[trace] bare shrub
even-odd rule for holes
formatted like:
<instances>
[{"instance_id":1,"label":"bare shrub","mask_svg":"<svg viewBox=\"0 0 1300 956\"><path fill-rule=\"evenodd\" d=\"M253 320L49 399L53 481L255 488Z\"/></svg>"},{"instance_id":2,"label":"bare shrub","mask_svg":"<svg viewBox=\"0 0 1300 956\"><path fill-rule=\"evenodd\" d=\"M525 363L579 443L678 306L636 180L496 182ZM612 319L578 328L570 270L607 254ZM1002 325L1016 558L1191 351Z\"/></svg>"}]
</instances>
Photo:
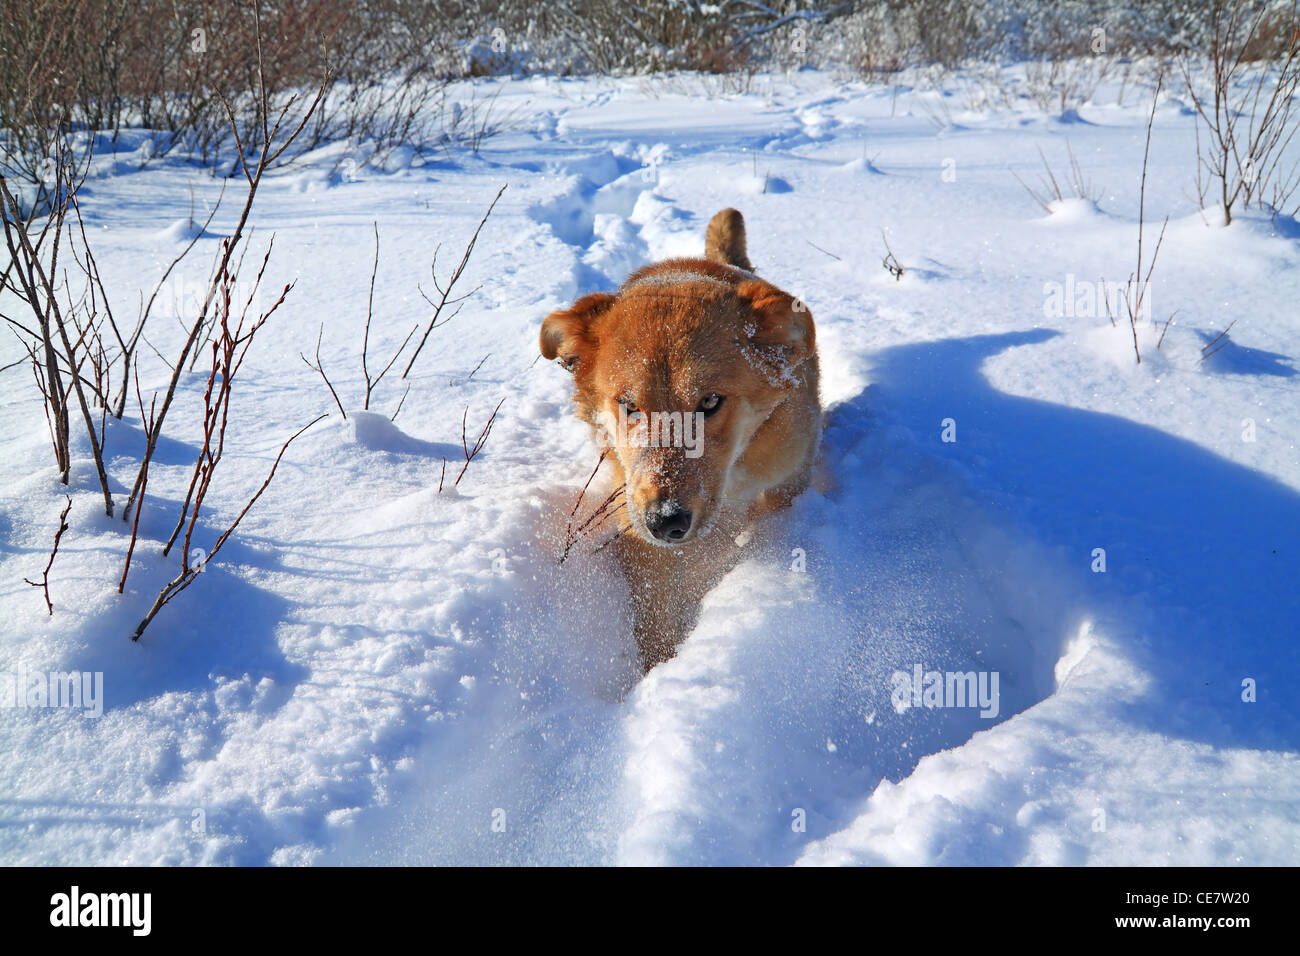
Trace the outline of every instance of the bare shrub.
<instances>
[{"instance_id":1,"label":"bare shrub","mask_svg":"<svg viewBox=\"0 0 1300 956\"><path fill-rule=\"evenodd\" d=\"M249 309L254 301L272 251L269 244L258 274L237 319L233 319L236 272L227 266L218 278L217 333L212 342L210 369L204 394L203 438L178 520L162 551L165 558L180 539L180 572L162 588L131 638L137 642L157 613L195 580L212 557L217 554L273 479L280 460L295 439L326 416L319 416L284 442L265 480L232 522L205 553L191 547L205 501L223 456L234 381L257 332L283 303L294 284L285 285L271 307L249 320ZM139 513L143 498L137 501L136 519L118 591L124 588L138 532ZM151 408L145 432L152 446L162 422ZM141 497L145 486L142 480L140 488Z\"/></svg>"},{"instance_id":2,"label":"bare shrub","mask_svg":"<svg viewBox=\"0 0 1300 956\"><path fill-rule=\"evenodd\" d=\"M1051 203L1066 199L1061 183L1043 151L1038 149L1044 172L1039 177L1040 185L1037 189L1029 185L1012 169L1012 173L1033 199L1048 213L1052 212ZM1067 138L1066 143L1069 173L1064 178L1074 198L1082 199L1096 203L1104 193L1104 188L1095 188L1084 172L1072 150Z\"/></svg>"},{"instance_id":3,"label":"bare shrub","mask_svg":"<svg viewBox=\"0 0 1300 956\"><path fill-rule=\"evenodd\" d=\"M9 264L0 279L0 292L11 291L30 315L31 326L10 315L2 315L12 328L24 334L44 401L61 480L66 485L70 477L70 402L75 397L92 451L108 517L114 509L103 456L104 415L97 430L87 392L98 401L101 411L106 409L105 382L107 367L100 331L104 320L99 307L107 305L101 287L96 295L97 272L87 244L76 254L78 237L85 244L85 230L65 229L70 209L80 219L75 195L86 173L70 150L59 148L53 154L56 160L46 198L51 210L37 227L34 205L26 213L4 174L0 174L0 216ZM65 240L86 280L78 294L69 280L66 265L60 280L60 251ZM91 379L82 374L88 364L95 372Z\"/></svg>"},{"instance_id":4,"label":"bare shrub","mask_svg":"<svg viewBox=\"0 0 1300 956\"><path fill-rule=\"evenodd\" d=\"M109 316L110 325L118 343L122 363L121 384L112 407L112 414L119 420L123 417L129 383L136 351L159 294L172 272L187 256L207 230L220 208L225 194L224 182L220 193L203 223L195 229L196 224L192 218L190 224L193 230L191 239L177 256L173 258L158 280L147 301L141 300L135 323L130 333L124 337L121 330L111 312Z\"/></svg>"},{"instance_id":5,"label":"bare shrub","mask_svg":"<svg viewBox=\"0 0 1300 956\"><path fill-rule=\"evenodd\" d=\"M163 550L166 557L184 527L186 534L183 550L187 552L201 508L223 454L229 407L235 378L256 334L282 303L293 286L286 284L270 309L248 323L248 312L272 251L269 245L255 283L254 293L250 294L236 323L231 323L233 275L229 270L222 274L220 284L219 333L212 342L210 370L204 395L203 441L179 519Z\"/></svg>"},{"instance_id":6,"label":"bare shrub","mask_svg":"<svg viewBox=\"0 0 1300 956\"><path fill-rule=\"evenodd\" d=\"M420 288L420 294L434 309L423 334L402 374L403 380L407 377L432 331L444 325L458 314L465 300L477 292L479 287L454 297L453 292L471 257L479 235L507 186L503 185L492 201L478 224L465 249L460 260L443 287L438 277L436 259L440 245L435 247L431 264L431 278L439 297L436 301ZM443 312L450 304L456 307L447 317L441 318Z\"/></svg>"},{"instance_id":7,"label":"bare shrub","mask_svg":"<svg viewBox=\"0 0 1300 956\"><path fill-rule=\"evenodd\" d=\"M323 363L320 356L320 348L323 335L323 322L319 330L316 346L314 363L300 352L300 357L307 366L318 373L327 387L344 420L347 421L347 414L333 385L323 367Z\"/></svg>"},{"instance_id":8,"label":"bare shrub","mask_svg":"<svg viewBox=\"0 0 1300 956\"><path fill-rule=\"evenodd\" d=\"M498 413L505 401L504 397L497 405L478 436L472 446L468 443L467 428L468 405L463 415L462 428L462 443L464 462L452 486L457 487L472 462L485 446ZM440 480L439 493L442 489L442 484Z\"/></svg>"},{"instance_id":9,"label":"bare shrub","mask_svg":"<svg viewBox=\"0 0 1300 956\"><path fill-rule=\"evenodd\" d=\"M39 194L53 131L101 132L114 141L127 125L151 131L144 159L183 149L213 169L234 158L225 105L254 114L246 147L258 149L261 110L277 115L297 92L327 71L340 79L297 148L306 149L336 138L368 141L377 153L427 134L420 122L432 112L441 86L438 71L450 63L456 19L448 20L440 5L379 0L44 0L38 3L5 4L0 17L0 160L10 173Z\"/></svg>"},{"instance_id":10,"label":"bare shrub","mask_svg":"<svg viewBox=\"0 0 1300 956\"><path fill-rule=\"evenodd\" d=\"M1136 363L1140 365L1142 360L1137 334L1139 318L1148 306L1147 299L1150 288L1150 279L1156 263L1168 223L1167 215L1148 263L1144 258L1145 191L1147 177L1151 134L1164 76L1160 76L1153 94L1151 110L1147 125L1139 197L1139 214L1136 250L1136 267L1124 288L1122 297L1134 347ZM1105 297L1108 313L1110 309L1110 298L1108 293ZM1114 326L1114 315L1110 318Z\"/></svg>"},{"instance_id":11,"label":"bare shrub","mask_svg":"<svg viewBox=\"0 0 1300 956\"><path fill-rule=\"evenodd\" d=\"M43 3L6 3L0 11L0 124L0 159L14 193L29 191L31 208L44 209L50 207L55 185L52 175L55 168L66 164L82 165L90 146L84 139L75 141L68 135L76 125L113 123L121 99L112 92L119 74L109 53L124 30L125 3L83 3L61 0ZM75 145L76 153L71 157L62 153Z\"/></svg>"},{"instance_id":12,"label":"bare shrub","mask_svg":"<svg viewBox=\"0 0 1300 956\"><path fill-rule=\"evenodd\" d=\"M1076 108L1091 99L1101 82L1108 77L1115 65L1114 58L1099 55L1071 56L1058 53L1028 62L1025 67L1027 87L1030 97L1041 110L1062 112Z\"/></svg>"},{"instance_id":13,"label":"bare shrub","mask_svg":"<svg viewBox=\"0 0 1300 956\"><path fill-rule=\"evenodd\" d=\"M414 325L386 365L373 377L368 364L370 332L374 308L374 290L380 255L379 236L377 223L373 224L375 241L375 250L368 294L367 313L363 336L361 360L365 389L363 410L369 410L374 390L395 364L418 329L418 323ZM406 397L405 392L391 419L395 419Z\"/></svg>"},{"instance_id":14,"label":"bare shrub","mask_svg":"<svg viewBox=\"0 0 1300 956\"><path fill-rule=\"evenodd\" d=\"M875 0L868 2L818 7L827 14L810 27L810 47L819 51L818 65L845 69L871 80L912 68L937 65L949 70L1015 62L1029 64L1029 93L1045 108L1065 109L1087 99L1104 69L1106 76L1125 68L1126 62L1148 55L1165 55L1201 41L1204 31L1198 5L1180 0L1149 0L1137 6L1124 0L1087 0L1083 2L1044 3L1039 0ZM980 103L1000 104L1013 93L1002 75L1003 90L996 91L986 82L979 84Z\"/></svg>"},{"instance_id":15,"label":"bare shrub","mask_svg":"<svg viewBox=\"0 0 1300 956\"><path fill-rule=\"evenodd\" d=\"M1183 56L1179 62L1186 89L1197 111L1198 194L1203 208L1211 190L1217 192L1226 225L1231 223L1234 206L1269 205L1276 211L1285 211L1300 181L1300 164L1285 155L1300 123L1292 117L1293 99L1300 90L1300 21L1295 0L1281 6L1251 0L1214 0L1208 13L1209 34L1203 54L1208 61L1209 92L1197 78L1198 62L1194 55Z\"/></svg>"},{"instance_id":16,"label":"bare shrub","mask_svg":"<svg viewBox=\"0 0 1300 956\"><path fill-rule=\"evenodd\" d=\"M238 148L238 164L248 184L245 202L232 235L223 240L221 255L198 315L194 320L181 351L173 366L173 374L158 412L155 430L147 443L145 453L123 513L125 521L142 487L168 410L184 367L201 336L222 310L212 310L228 277L238 273L238 265L232 270L232 258L244 239L244 233L261 180L267 169L293 144L307 124L324 94L328 79L323 81L315 96L294 125L289 119L297 101L293 97L274 114L270 107L270 92L265 83L259 66L257 73L259 108L243 128L233 106L223 100L232 134ZM259 64L263 56L260 42L256 47ZM255 153L248 143L254 140L260 143Z\"/></svg>"},{"instance_id":17,"label":"bare shrub","mask_svg":"<svg viewBox=\"0 0 1300 956\"><path fill-rule=\"evenodd\" d=\"M370 335L374 311L374 291L380 256L379 235L377 223L373 223L375 247L369 286L366 320L364 325L361 352L361 365L364 384L363 410L368 411L377 386L397 362L419 327L418 323L413 326L390 359L375 375L369 366ZM345 421L347 414L342 401L324 369L320 354L321 337L323 333L323 324L317 339L314 363L299 353L304 362L321 376ZM395 420L406 397L405 392L390 420Z\"/></svg>"},{"instance_id":18,"label":"bare shrub","mask_svg":"<svg viewBox=\"0 0 1300 956\"><path fill-rule=\"evenodd\" d=\"M438 278L437 257L440 245L436 246L431 260L431 278L438 297L434 298L417 285L417 289L428 304L433 307L433 312L400 377L406 380L431 333L451 321L481 286L459 294L454 292L468 265L480 234L507 186L502 185L478 223L455 268L445 279ZM362 408L368 412L377 387L402 357L420 327L418 323L412 327L388 361L375 372L370 365L370 341L374 310L374 291L380 256L379 234L377 223L373 224L375 247L369 283L367 309L360 352L360 359L364 389ZM301 360L322 378L343 418L348 419L345 407L324 368L320 353L323 331L323 324L317 338L314 362L300 352ZM390 420L394 421L410 389L409 383ZM469 374L471 379L483 362ZM443 314L451 306L450 314Z\"/></svg>"},{"instance_id":19,"label":"bare shrub","mask_svg":"<svg viewBox=\"0 0 1300 956\"><path fill-rule=\"evenodd\" d=\"M500 87L484 98L480 98L475 88L470 86L467 98L450 99L450 88L444 88L440 93L438 115L441 127L436 136L429 137L435 145L445 148L452 147L467 148L477 156L484 142L509 128L517 122L526 104L518 104L508 109L498 109Z\"/></svg>"}]
</instances>

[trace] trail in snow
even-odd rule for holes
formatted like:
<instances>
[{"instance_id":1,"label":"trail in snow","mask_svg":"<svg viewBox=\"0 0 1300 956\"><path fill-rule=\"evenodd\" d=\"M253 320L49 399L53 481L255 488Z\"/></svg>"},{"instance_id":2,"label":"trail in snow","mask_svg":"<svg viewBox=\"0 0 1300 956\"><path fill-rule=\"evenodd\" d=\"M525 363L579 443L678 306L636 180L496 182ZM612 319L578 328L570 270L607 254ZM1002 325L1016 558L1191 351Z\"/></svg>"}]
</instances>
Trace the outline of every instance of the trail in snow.
<instances>
[{"instance_id":1,"label":"trail in snow","mask_svg":"<svg viewBox=\"0 0 1300 956\"><path fill-rule=\"evenodd\" d=\"M625 700L593 701L586 689L592 661L576 657L568 674L549 661L543 682L533 667L522 669L513 699L479 724L491 744L467 755L431 749L409 799L373 827L359 858L385 862L452 861L482 852L498 862L540 862L559 858L599 862L662 863L793 861L807 839L790 828L795 813L811 817L811 834L832 833L881 778L903 779L923 754L959 744L992 722L976 714L896 713L890 700L891 676L897 670L983 671L1001 675L998 719L1006 719L1052 692L1052 669L1080 619L1058 577L1070 578L1063 566L1038 568L1036 549L991 527L954 478L903 436L882 434L865 391L833 408L823 453L836 490L825 498L810 491L780 531L711 595L696 631L676 662L655 672ZM580 292L614 287L625 272L698 238L685 224L689 219L642 174L608 153L583 162L561 195L530 212L576 249ZM626 623L608 616L610 595L590 614L571 608L568 596L587 572L581 565L545 575L546 583L520 609L523 619L553 602L565 610L562 632L532 629L520 646L579 643ZM506 658L516 636L508 619L495 622ZM491 831L492 811L504 811L505 832ZM526 821L515 837L508 821L517 814ZM535 568L548 566L544 551L529 559Z\"/></svg>"}]
</instances>

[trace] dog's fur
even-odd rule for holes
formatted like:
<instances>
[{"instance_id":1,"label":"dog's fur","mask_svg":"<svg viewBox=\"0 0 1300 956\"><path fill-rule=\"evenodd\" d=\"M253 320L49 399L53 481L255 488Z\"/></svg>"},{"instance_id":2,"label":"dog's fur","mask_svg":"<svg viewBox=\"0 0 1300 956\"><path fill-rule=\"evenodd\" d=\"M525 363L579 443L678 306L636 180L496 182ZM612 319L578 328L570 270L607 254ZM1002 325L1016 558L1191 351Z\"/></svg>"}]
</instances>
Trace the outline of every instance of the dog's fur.
<instances>
[{"instance_id":1,"label":"dog's fur","mask_svg":"<svg viewBox=\"0 0 1300 956\"><path fill-rule=\"evenodd\" d=\"M592 293L544 319L539 340L543 356L560 361L575 377L578 416L592 425L598 444L610 445L615 485L626 484L618 500L631 531L616 542L630 588L638 647L646 670L672 657L693 626L702 597L735 563L739 549L735 539L758 515L786 507L807 486L820 434L819 370L813 319L805 304L753 274L747 254L744 221L738 210L726 209L714 216L707 229L705 259L672 259L635 271L616 294ZM692 413L712 406L712 395L723 400L705 419L701 454L692 458L683 447L639 447L636 429L647 428L645 421L619 435L619 405L632 411Z\"/></svg>"}]
</instances>

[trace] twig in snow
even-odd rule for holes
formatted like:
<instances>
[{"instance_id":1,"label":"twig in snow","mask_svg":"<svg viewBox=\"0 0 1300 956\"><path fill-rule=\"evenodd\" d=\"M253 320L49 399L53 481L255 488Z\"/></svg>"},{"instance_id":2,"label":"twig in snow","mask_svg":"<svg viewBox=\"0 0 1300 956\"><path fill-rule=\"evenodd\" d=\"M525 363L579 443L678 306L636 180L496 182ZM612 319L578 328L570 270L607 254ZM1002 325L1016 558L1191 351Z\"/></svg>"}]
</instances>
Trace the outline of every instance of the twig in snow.
<instances>
[{"instance_id":1,"label":"twig in snow","mask_svg":"<svg viewBox=\"0 0 1300 956\"><path fill-rule=\"evenodd\" d=\"M608 447L602 450L596 465L580 491L566 523L566 530L564 550L559 559L560 565L564 562L577 539L578 535L572 528L572 520L576 514L591 483L606 459L610 450ZM612 494L597 510L603 509L612 498Z\"/></svg>"},{"instance_id":2,"label":"twig in snow","mask_svg":"<svg viewBox=\"0 0 1300 956\"><path fill-rule=\"evenodd\" d=\"M1141 356L1136 331L1140 314L1149 288L1150 278L1155 266L1169 220L1166 216L1150 262L1143 276L1143 239L1145 215L1145 187L1147 176L1151 135L1154 118L1163 81L1163 72L1158 77L1146 133L1139 199L1139 224L1137 246L1137 267L1124 291L1125 304L1129 319L1137 364L1141 364Z\"/></svg>"},{"instance_id":3,"label":"twig in snow","mask_svg":"<svg viewBox=\"0 0 1300 956\"><path fill-rule=\"evenodd\" d=\"M204 396L203 440L178 522L163 550L164 557L169 553L182 529L186 529L181 559L183 568L188 569L190 541L216 469L222 458L233 383L255 335L282 303L293 287L293 283L286 284L275 302L245 329L245 322L268 263L271 251L270 245L236 325L231 323L231 299L234 276L228 272L222 278L218 314L218 335L213 339L211 367Z\"/></svg>"},{"instance_id":4,"label":"twig in snow","mask_svg":"<svg viewBox=\"0 0 1300 956\"><path fill-rule=\"evenodd\" d=\"M882 261L883 266L897 281L901 281L904 274L904 266L898 261L889 245L887 237L883 229L881 231L886 250L886 254Z\"/></svg>"},{"instance_id":5,"label":"twig in snow","mask_svg":"<svg viewBox=\"0 0 1300 956\"><path fill-rule=\"evenodd\" d=\"M410 390L410 384L409 382L393 414L390 418L390 422L395 422L396 418L400 412L404 404L406 398Z\"/></svg>"},{"instance_id":6,"label":"twig in snow","mask_svg":"<svg viewBox=\"0 0 1300 956\"><path fill-rule=\"evenodd\" d=\"M315 424L328 416L320 415L289 438L283 445L263 483L241 511L234 521L218 539L199 566L188 565L188 554L181 573L161 589L154 603L138 625L132 637L132 641L137 641L160 610L192 583L209 560L218 552L271 482L283 456L292 442Z\"/></svg>"},{"instance_id":7,"label":"twig in snow","mask_svg":"<svg viewBox=\"0 0 1300 956\"><path fill-rule=\"evenodd\" d=\"M1174 318L1177 314L1179 310L1176 310L1169 315L1163 328L1159 339L1157 343L1157 350L1161 347L1168 330Z\"/></svg>"},{"instance_id":8,"label":"twig in snow","mask_svg":"<svg viewBox=\"0 0 1300 956\"><path fill-rule=\"evenodd\" d=\"M300 352L300 357L308 367L319 373L330 392L344 420L347 420L346 412L343 407L337 393L324 370L320 355L321 340L323 335L323 322L319 329L315 355L315 365ZM369 382L367 378L367 401L369 397ZM364 367L364 356L363 358L363 369ZM367 330L369 324L367 321Z\"/></svg>"},{"instance_id":9,"label":"twig in snow","mask_svg":"<svg viewBox=\"0 0 1300 956\"><path fill-rule=\"evenodd\" d=\"M817 245L810 240L806 240L809 245L837 261L842 261L842 258Z\"/></svg>"},{"instance_id":10,"label":"twig in snow","mask_svg":"<svg viewBox=\"0 0 1300 956\"><path fill-rule=\"evenodd\" d=\"M463 415L462 428L462 445L465 458L465 462L452 485L457 486L473 460L485 445L500 407L504 404L504 397L499 403L476 440L472 449L468 446L466 429L467 423L468 405Z\"/></svg>"},{"instance_id":11,"label":"twig in snow","mask_svg":"<svg viewBox=\"0 0 1300 956\"><path fill-rule=\"evenodd\" d=\"M1237 320L1234 319L1225 329L1203 347L1200 362L1203 362L1210 357L1220 351L1228 345L1230 340L1226 338L1232 327L1234 327ZM1222 344L1215 347L1222 340Z\"/></svg>"},{"instance_id":12,"label":"twig in snow","mask_svg":"<svg viewBox=\"0 0 1300 956\"><path fill-rule=\"evenodd\" d=\"M606 521L610 517L626 507L626 499L615 505L614 500L625 491L626 485L621 485L612 491L582 524L570 532L566 528L566 545L559 562L562 564L579 539L595 533ZM602 549L598 547L593 553L597 552Z\"/></svg>"},{"instance_id":13,"label":"twig in snow","mask_svg":"<svg viewBox=\"0 0 1300 956\"><path fill-rule=\"evenodd\" d=\"M137 502L132 527L132 532L119 585L119 594L123 593L138 536L140 514L142 510L147 486L147 473L141 484L140 495ZM152 439L156 424L155 409L157 398L156 391L151 400L151 406L147 422L145 417L137 367L135 371L135 382L137 398L141 416L141 420L147 443Z\"/></svg>"},{"instance_id":14,"label":"twig in snow","mask_svg":"<svg viewBox=\"0 0 1300 956\"><path fill-rule=\"evenodd\" d=\"M132 364L135 352L160 291L175 267L183 260L206 233L221 206L227 183L223 181L220 193L202 226L163 272L146 303L142 299L135 326L130 335L124 338L110 312L110 325L117 339L122 352L123 365L121 386L113 405L113 416L120 420L124 413Z\"/></svg>"},{"instance_id":15,"label":"twig in snow","mask_svg":"<svg viewBox=\"0 0 1300 956\"><path fill-rule=\"evenodd\" d=\"M469 374L466 379L466 382L470 381L481 368L488 358L490 357L491 353L487 353Z\"/></svg>"},{"instance_id":16,"label":"twig in snow","mask_svg":"<svg viewBox=\"0 0 1300 956\"><path fill-rule=\"evenodd\" d=\"M475 230L466 248L458 265L452 274L444 290L437 278L436 258L439 247L435 247L431 270L434 285L441 297L436 303L419 288L420 293L430 305L434 306L434 311L418 345L402 374L402 378L407 378L429 335L434 329L449 322L459 312L464 301L478 291L477 287L470 292L458 297L452 298L451 293L464 271L467 265L481 231L507 186L503 185L495 196ZM444 308L450 304L458 305L456 310L439 324L439 318Z\"/></svg>"},{"instance_id":17,"label":"twig in snow","mask_svg":"<svg viewBox=\"0 0 1300 956\"><path fill-rule=\"evenodd\" d=\"M46 602L49 615L53 615L53 606L49 595L48 580L49 574L57 554L62 535L69 527L66 520L72 506L72 499L65 495L67 505L60 514L59 527L55 534L52 551L43 573L42 581L38 583L25 578L25 582L32 586L41 588Z\"/></svg>"},{"instance_id":18,"label":"twig in snow","mask_svg":"<svg viewBox=\"0 0 1300 956\"><path fill-rule=\"evenodd\" d=\"M369 334L373 315L374 290L379 258L379 235L376 221L373 225L375 242L375 250L369 287L367 316L363 334L362 367L366 388L363 409L368 410L373 391L399 358L418 328L418 322L414 325L388 363L372 381L367 363ZM394 421L406 397L405 393L390 421Z\"/></svg>"},{"instance_id":19,"label":"twig in snow","mask_svg":"<svg viewBox=\"0 0 1300 956\"><path fill-rule=\"evenodd\" d=\"M622 528L608 539L606 540L593 551L593 554L601 552L615 541L631 530L631 523Z\"/></svg>"}]
</instances>

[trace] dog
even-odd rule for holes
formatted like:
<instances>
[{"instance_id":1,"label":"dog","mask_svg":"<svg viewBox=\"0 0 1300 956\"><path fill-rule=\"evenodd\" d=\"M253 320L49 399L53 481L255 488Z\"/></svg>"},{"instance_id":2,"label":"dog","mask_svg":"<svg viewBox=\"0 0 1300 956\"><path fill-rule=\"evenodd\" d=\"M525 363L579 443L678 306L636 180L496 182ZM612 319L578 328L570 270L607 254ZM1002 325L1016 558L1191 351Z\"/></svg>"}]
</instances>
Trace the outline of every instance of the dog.
<instances>
[{"instance_id":1,"label":"dog","mask_svg":"<svg viewBox=\"0 0 1300 956\"><path fill-rule=\"evenodd\" d=\"M629 586L636 640L645 671L672 657L695 624L701 599L739 559L742 536L759 516L785 508L808 486L822 428L814 320L805 303L756 275L749 260L743 215L730 207L714 215L707 228L704 258L677 258L646 266L631 274L616 293L592 293L545 317L540 332L540 352L573 374L577 415L591 426L614 469L615 510L626 508L627 529L614 543Z\"/></svg>"}]
</instances>

